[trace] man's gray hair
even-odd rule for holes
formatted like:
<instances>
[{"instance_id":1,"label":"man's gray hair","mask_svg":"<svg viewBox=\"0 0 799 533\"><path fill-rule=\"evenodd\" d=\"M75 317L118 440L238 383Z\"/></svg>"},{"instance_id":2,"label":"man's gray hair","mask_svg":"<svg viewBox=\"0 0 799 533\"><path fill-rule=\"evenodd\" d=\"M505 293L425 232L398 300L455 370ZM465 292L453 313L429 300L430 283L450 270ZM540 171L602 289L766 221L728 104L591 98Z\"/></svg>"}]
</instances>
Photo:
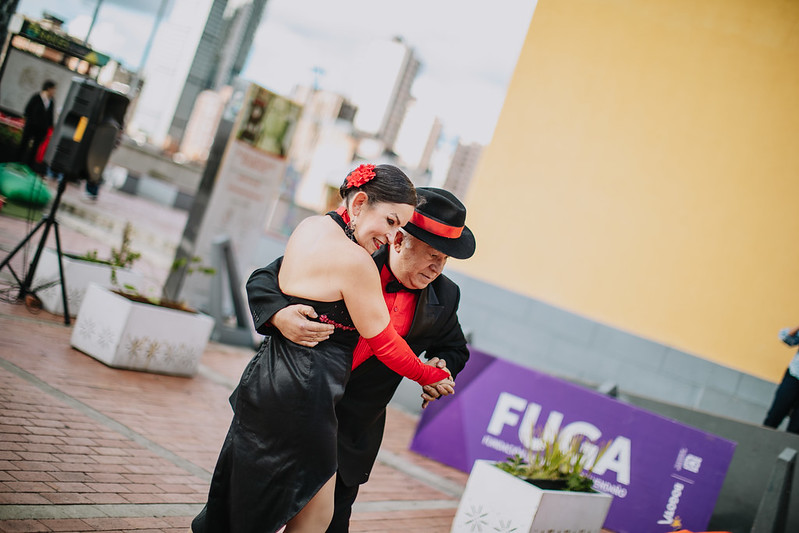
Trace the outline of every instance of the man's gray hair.
<instances>
[{"instance_id":1,"label":"man's gray hair","mask_svg":"<svg viewBox=\"0 0 799 533\"><path fill-rule=\"evenodd\" d=\"M412 244L415 239L415 237L410 234L402 228L399 228L399 230L403 235L403 246L406 248L412 248Z\"/></svg>"}]
</instances>

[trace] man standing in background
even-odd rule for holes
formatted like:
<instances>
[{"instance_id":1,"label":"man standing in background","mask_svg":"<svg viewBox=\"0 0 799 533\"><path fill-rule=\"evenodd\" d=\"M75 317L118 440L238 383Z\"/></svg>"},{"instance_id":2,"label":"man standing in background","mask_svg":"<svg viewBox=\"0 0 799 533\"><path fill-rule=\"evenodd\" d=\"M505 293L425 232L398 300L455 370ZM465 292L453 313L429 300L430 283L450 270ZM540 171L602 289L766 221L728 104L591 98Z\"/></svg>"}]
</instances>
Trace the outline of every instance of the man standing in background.
<instances>
[{"instance_id":1,"label":"man standing in background","mask_svg":"<svg viewBox=\"0 0 799 533\"><path fill-rule=\"evenodd\" d=\"M42 90L31 97L26 106L24 114L25 122L16 160L33 168L35 164L36 155L49 130L54 125L54 99L57 85L51 80L46 80L42 86Z\"/></svg>"},{"instance_id":2,"label":"man standing in background","mask_svg":"<svg viewBox=\"0 0 799 533\"><path fill-rule=\"evenodd\" d=\"M774 398L763 424L768 427L776 428L781 424L785 417L790 417L786 432L793 433L799 433L799 353L797 353L789 364L782 381L775 392ZM779 333L780 340L788 346L799 346L799 325L792 328L784 328Z\"/></svg>"}]
</instances>

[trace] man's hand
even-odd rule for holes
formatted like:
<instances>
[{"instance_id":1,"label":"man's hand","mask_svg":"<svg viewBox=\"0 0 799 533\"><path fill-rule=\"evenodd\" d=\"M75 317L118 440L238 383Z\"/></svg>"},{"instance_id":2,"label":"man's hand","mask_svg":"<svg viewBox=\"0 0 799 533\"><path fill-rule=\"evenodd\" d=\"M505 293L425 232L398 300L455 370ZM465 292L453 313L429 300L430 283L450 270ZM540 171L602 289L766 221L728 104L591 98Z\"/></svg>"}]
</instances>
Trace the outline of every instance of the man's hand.
<instances>
[{"instance_id":1,"label":"man's hand","mask_svg":"<svg viewBox=\"0 0 799 533\"><path fill-rule=\"evenodd\" d=\"M450 380L445 380L433 385L427 385L423 386L423 392L421 396L423 400L422 409L426 408L429 402L437 399L442 396L446 396L454 393L454 381ZM451 372L446 367L446 361L445 361L433 356L426 364L438 367L447 371L451 376Z\"/></svg>"},{"instance_id":2,"label":"man's hand","mask_svg":"<svg viewBox=\"0 0 799 533\"><path fill-rule=\"evenodd\" d=\"M301 304L295 304L286 307L275 313L270 320L271 324L279 330L284 337L293 342L303 346L312 347L325 340L334 332L334 325L319 323L309 319L318 317L312 306Z\"/></svg>"}]
</instances>

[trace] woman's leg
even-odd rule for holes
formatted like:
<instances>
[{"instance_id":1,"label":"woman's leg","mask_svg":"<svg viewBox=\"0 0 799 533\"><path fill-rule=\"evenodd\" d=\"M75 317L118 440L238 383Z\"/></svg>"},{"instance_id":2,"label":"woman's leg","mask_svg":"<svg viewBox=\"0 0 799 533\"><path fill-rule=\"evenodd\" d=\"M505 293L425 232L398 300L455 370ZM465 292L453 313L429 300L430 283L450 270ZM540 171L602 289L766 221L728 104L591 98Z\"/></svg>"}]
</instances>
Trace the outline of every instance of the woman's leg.
<instances>
[{"instance_id":1,"label":"woman's leg","mask_svg":"<svg viewBox=\"0 0 799 533\"><path fill-rule=\"evenodd\" d=\"M287 523L285 533L324 533L326 530L332 518L334 509L335 475L333 475L323 486L317 493L295 517Z\"/></svg>"}]
</instances>

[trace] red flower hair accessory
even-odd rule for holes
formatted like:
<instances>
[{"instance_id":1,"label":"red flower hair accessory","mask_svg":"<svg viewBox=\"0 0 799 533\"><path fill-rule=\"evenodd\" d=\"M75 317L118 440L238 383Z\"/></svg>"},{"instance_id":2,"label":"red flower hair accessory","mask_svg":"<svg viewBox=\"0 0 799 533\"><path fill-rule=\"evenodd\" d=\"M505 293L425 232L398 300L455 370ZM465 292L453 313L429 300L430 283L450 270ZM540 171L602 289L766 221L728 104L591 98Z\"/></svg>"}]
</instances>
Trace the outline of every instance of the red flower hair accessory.
<instances>
[{"instance_id":1,"label":"red flower hair accessory","mask_svg":"<svg viewBox=\"0 0 799 533\"><path fill-rule=\"evenodd\" d=\"M375 170L375 165L371 164L362 164L348 175L346 179L347 183L347 188L359 187L372 180L376 175Z\"/></svg>"}]
</instances>

